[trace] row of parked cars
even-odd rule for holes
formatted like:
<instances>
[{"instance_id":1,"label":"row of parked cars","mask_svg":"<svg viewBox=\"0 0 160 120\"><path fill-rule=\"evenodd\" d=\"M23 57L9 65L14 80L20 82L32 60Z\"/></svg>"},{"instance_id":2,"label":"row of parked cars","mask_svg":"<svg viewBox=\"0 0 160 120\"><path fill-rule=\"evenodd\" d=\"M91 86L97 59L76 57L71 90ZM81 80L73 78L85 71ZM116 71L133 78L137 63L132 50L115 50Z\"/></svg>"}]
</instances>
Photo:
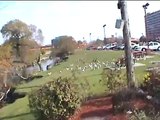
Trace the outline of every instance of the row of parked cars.
<instances>
[{"instance_id":1,"label":"row of parked cars","mask_svg":"<svg viewBox=\"0 0 160 120\"><path fill-rule=\"evenodd\" d=\"M160 43L158 42L152 42L154 41L150 42L147 44L139 45L141 44L131 43L131 49L135 51L146 51L148 49L155 51L160 51ZM124 44L121 44L119 45L115 43L110 43L112 44L107 44L103 46L97 46L99 47L91 46L86 49L88 50L124 50L125 47Z\"/></svg>"},{"instance_id":2,"label":"row of parked cars","mask_svg":"<svg viewBox=\"0 0 160 120\"><path fill-rule=\"evenodd\" d=\"M119 44L119 45L115 43L110 43L112 44L107 44L103 46L97 46L99 47L91 46L86 49L88 50L124 50L125 47L124 44ZM132 43L132 48L134 48L136 44L134 43Z\"/></svg>"}]
</instances>

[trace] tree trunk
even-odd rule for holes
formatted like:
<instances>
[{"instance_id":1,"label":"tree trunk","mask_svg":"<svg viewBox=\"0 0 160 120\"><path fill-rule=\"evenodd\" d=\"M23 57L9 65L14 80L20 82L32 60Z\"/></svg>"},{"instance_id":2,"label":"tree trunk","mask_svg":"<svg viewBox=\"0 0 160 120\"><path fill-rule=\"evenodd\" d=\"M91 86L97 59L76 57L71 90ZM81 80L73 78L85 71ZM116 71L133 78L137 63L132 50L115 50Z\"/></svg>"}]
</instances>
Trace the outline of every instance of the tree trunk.
<instances>
[{"instance_id":1,"label":"tree trunk","mask_svg":"<svg viewBox=\"0 0 160 120\"><path fill-rule=\"evenodd\" d=\"M43 71L41 64L40 58L40 54L37 59L37 64L39 67L40 71Z\"/></svg>"},{"instance_id":2,"label":"tree trunk","mask_svg":"<svg viewBox=\"0 0 160 120\"><path fill-rule=\"evenodd\" d=\"M40 71L43 71L42 67L40 62L37 62L37 64L39 67Z\"/></svg>"}]
</instances>

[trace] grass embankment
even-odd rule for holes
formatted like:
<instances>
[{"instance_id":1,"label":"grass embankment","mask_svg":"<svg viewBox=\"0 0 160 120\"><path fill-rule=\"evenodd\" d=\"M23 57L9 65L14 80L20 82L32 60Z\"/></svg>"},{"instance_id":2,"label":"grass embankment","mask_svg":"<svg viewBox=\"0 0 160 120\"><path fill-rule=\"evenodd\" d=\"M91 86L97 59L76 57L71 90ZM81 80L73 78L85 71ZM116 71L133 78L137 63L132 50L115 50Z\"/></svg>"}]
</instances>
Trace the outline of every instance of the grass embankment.
<instances>
[{"instance_id":1,"label":"grass embankment","mask_svg":"<svg viewBox=\"0 0 160 120\"><path fill-rule=\"evenodd\" d=\"M70 67L72 64L75 65L84 65L83 61L84 62L86 63L84 64L91 63L93 59L97 59L102 62L108 61L112 61L115 59L120 58L123 53L123 51L85 51L81 50L83 51L76 51L76 53L75 54L70 56L69 60L66 62L61 63L60 65L56 66L48 71L40 72L37 74L42 75L45 77L38 79L36 79L28 83L20 84L22 85L17 86L17 91L28 92L28 93L33 89L37 89L38 87L36 86L40 86L48 82L49 81L51 81L60 76L65 77L71 76L71 72L66 70L66 67ZM35 120L35 119L32 113L31 114L29 109L28 102L28 96L25 97L17 100L14 103L6 106L1 109L0 110L0 118L2 118L4 120ZM95 94L101 94L105 92L105 88L103 85L99 84L99 79L101 79L101 76L102 68L96 70L90 71L92 70L87 70L86 72L82 72L79 74L76 75L78 76L80 81L82 81L86 78L89 82L91 86L91 91ZM138 81L142 80L143 75L144 77L144 72L147 66L142 66L144 67L137 67L135 68L136 78ZM149 65L151 60L156 60L160 59L158 55L157 55L153 58L151 58L144 61L144 60L139 61L140 63L144 63L147 65ZM49 75L47 74L51 72L53 74Z\"/></svg>"}]
</instances>

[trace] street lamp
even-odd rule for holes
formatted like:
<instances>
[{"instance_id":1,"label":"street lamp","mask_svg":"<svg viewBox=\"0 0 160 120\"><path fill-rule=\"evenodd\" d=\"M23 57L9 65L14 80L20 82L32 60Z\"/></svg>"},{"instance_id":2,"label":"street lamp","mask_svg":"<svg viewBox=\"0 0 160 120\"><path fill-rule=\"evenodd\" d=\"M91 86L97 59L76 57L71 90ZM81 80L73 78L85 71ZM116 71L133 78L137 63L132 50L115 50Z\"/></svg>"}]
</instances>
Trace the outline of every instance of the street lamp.
<instances>
[{"instance_id":1,"label":"street lamp","mask_svg":"<svg viewBox=\"0 0 160 120\"><path fill-rule=\"evenodd\" d=\"M91 43L91 33L89 33L90 41Z\"/></svg>"},{"instance_id":2,"label":"street lamp","mask_svg":"<svg viewBox=\"0 0 160 120\"><path fill-rule=\"evenodd\" d=\"M147 27L147 22L146 17L147 19L146 15L146 13L147 15L146 10L149 5L149 3L147 3L141 7L145 8L144 9L144 14L145 14L144 18L145 22L145 26L146 38L147 42L149 42L148 38ZM149 49L149 45L148 43L148 47Z\"/></svg>"},{"instance_id":3,"label":"street lamp","mask_svg":"<svg viewBox=\"0 0 160 120\"><path fill-rule=\"evenodd\" d=\"M105 30L106 24L103 25L104 31L104 41L106 39L106 35Z\"/></svg>"}]
</instances>

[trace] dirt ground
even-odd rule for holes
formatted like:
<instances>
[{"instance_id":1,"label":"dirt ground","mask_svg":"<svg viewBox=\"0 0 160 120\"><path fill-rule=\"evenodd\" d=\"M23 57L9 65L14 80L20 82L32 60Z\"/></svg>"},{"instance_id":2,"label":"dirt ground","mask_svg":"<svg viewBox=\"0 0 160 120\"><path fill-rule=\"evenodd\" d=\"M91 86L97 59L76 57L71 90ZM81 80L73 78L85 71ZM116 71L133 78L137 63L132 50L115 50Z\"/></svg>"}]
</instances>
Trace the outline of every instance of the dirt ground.
<instances>
[{"instance_id":1,"label":"dirt ground","mask_svg":"<svg viewBox=\"0 0 160 120\"><path fill-rule=\"evenodd\" d=\"M91 100L87 101L84 105L83 104L79 110L77 110L73 116L71 116L69 120L128 120L128 115L130 114L121 113L114 115L113 116L112 104L112 100L111 98L113 97L109 96L111 97L104 97L98 98ZM131 102L135 107L140 109L145 107L147 104L147 102L143 100L139 99L134 99L136 100L132 100L132 102Z\"/></svg>"}]
</instances>

